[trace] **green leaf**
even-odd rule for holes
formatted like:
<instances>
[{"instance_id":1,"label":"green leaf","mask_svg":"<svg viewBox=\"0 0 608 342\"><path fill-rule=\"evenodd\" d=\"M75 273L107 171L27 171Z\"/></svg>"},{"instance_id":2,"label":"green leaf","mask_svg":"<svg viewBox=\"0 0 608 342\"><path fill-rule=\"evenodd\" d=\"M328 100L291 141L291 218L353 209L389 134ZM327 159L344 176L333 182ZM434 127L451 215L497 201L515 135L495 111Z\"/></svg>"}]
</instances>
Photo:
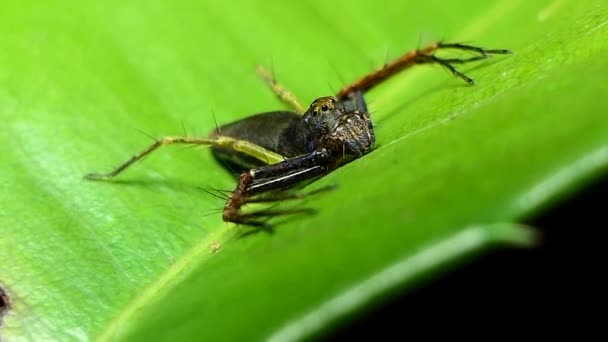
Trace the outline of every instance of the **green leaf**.
<instances>
[{"instance_id":1,"label":"green leaf","mask_svg":"<svg viewBox=\"0 0 608 342\"><path fill-rule=\"evenodd\" d=\"M0 285L10 298L10 308L3 318L0 336L9 340L119 340L176 339L180 340L297 339L318 333L398 291L405 291L491 248L528 245L534 241L533 230L517 225L608 170L608 83L608 5L603 1L423 1L409 2L317 1L295 2L213 1L203 2L183 0L174 2L114 1L3 4L0 21L0 113L2 123L0 167ZM204 136L215 127L213 112L221 125L254 113L283 108L253 72L256 64L275 67L278 79L306 103L328 94L385 62L385 50L391 58L419 46L419 40L471 41L487 48L511 48L516 54L458 68L478 83L471 88L439 67L419 66L378 87L367 96L376 126L378 149L315 183L310 188L336 184L339 189L306 200L281 205L314 207L320 214L285 222L273 235L262 233L239 238L244 229L221 222L222 201L198 190L199 185L231 190L236 185L233 176L217 165L206 148L164 148L125 173L114 183L82 181L84 173L108 170L151 142L141 131L154 136L187 134ZM218 241L220 248L213 253L209 250Z\"/></svg>"}]
</instances>

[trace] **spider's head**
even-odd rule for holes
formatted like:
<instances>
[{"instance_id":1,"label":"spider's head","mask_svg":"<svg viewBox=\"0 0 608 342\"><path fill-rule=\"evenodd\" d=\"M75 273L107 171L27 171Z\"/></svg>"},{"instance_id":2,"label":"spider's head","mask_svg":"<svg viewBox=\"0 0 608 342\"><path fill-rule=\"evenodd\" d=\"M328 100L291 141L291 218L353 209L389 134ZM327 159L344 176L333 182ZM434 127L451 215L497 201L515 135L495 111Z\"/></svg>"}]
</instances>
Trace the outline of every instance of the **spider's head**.
<instances>
[{"instance_id":1,"label":"spider's head","mask_svg":"<svg viewBox=\"0 0 608 342\"><path fill-rule=\"evenodd\" d=\"M375 137L372 124L371 119L368 113L356 110L347 110L340 101L333 97L322 97L315 100L303 116L303 120L305 128L313 138L317 146L327 148L338 153L360 156L370 151L373 147L375 143Z\"/></svg>"}]
</instances>

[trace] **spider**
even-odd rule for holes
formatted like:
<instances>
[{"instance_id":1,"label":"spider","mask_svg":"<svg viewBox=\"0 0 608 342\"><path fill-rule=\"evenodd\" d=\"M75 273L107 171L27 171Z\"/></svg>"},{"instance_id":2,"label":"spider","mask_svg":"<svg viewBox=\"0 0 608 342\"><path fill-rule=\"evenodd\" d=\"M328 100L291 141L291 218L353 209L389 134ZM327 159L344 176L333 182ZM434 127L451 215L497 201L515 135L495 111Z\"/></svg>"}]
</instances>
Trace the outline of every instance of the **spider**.
<instances>
[{"instance_id":1,"label":"spider","mask_svg":"<svg viewBox=\"0 0 608 342\"><path fill-rule=\"evenodd\" d=\"M417 64L438 64L470 85L475 85L473 80L456 69L454 65L482 60L496 54L510 54L510 50L498 49L488 49L456 43L435 42L421 49L410 51L340 89L335 95L316 98L307 109L265 69L259 66L257 72L280 100L291 107L292 111L276 111L261 113L214 129L207 138L179 136L169 136L161 138L108 173L89 173L84 178L91 180L109 180L162 146L173 144L210 145L215 158L240 174L235 190L229 193L223 211L223 221L259 228L272 228L267 220L274 217L309 211L309 209L262 209L246 213L242 209L246 204L274 202L299 198L330 189L326 187L306 193L299 193L289 190L303 183L320 178L341 166L374 150L376 140L372 121L363 95L372 88L400 72ZM471 52L474 56L467 58L440 58L434 55L436 51L449 49Z\"/></svg>"}]
</instances>

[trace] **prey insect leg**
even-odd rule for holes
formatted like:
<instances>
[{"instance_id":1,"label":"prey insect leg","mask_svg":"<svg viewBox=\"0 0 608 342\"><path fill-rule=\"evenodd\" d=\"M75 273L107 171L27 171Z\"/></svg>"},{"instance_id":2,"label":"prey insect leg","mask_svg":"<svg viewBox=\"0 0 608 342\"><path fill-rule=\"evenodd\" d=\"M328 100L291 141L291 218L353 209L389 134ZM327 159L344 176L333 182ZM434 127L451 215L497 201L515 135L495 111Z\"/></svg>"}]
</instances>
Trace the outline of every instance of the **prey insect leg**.
<instances>
[{"instance_id":1,"label":"prey insect leg","mask_svg":"<svg viewBox=\"0 0 608 342\"><path fill-rule=\"evenodd\" d=\"M107 180L113 178L138 161L144 158L162 146L173 144L200 145L205 145L224 146L229 147L237 151L243 152L264 162L269 163L277 163L284 160L283 156L247 141L240 140L225 136L221 136L216 138L201 138L173 136L168 136L157 140L139 153L133 156L110 172L106 173L90 173L85 175L85 179L92 180Z\"/></svg>"},{"instance_id":2,"label":"prey insect leg","mask_svg":"<svg viewBox=\"0 0 608 342\"><path fill-rule=\"evenodd\" d=\"M446 68L456 76L473 85L474 81L454 68L451 64L462 64L482 60L487 58L495 54L510 54L510 50L498 49L485 49L473 46L455 43L451 44L438 42L429 45L421 49L411 51L392 61L387 63L380 68L363 76L357 80L341 89L336 96L339 99L343 99L353 92L360 91L364 93L386 80L400 72L417 64L439 64ZM477 56L466 58L456 58L445 59L434 56L434 53L439 50L446 50L448 49L466 51L477 54Z\"/></svg>"},{"instance_id":3,"label":"prey insect leg","mask_svg":"<svg viewBox=\"0 0 608 342\"><path fill-rule=\"evenodd\" d=\"M273 74L263 67L259 65L256 70L258 74L280 100L288 105L301 115L306 111L306 108L300 104L295 95L280 84L276 80Z\"/></svg>"},{"instance_id":4,"label":"prey insect leg","mask_svg":"<svg viewBox=\"0 0 608 342\"><path fill-rule=\"evenodd\" d=\"M236 188L230 195L223 212L223 219L228 222L243 224L259 227L269 227L270 225L259 219L265 217L273 217L311 211L307 209L279 210L262 210L244 214L241 209L246 203L257 203L277 200L301 198L307 194L298 195L277 193L266 196L259 195L276 190L286 190L297 184L324 174L328 169L328 163L331 154L324 148L305 155L286 160L277 164L264 166L242 173L239 178L239 182ZM330 188L309 192L309 196Z\"/></svg>"}]
</instances>

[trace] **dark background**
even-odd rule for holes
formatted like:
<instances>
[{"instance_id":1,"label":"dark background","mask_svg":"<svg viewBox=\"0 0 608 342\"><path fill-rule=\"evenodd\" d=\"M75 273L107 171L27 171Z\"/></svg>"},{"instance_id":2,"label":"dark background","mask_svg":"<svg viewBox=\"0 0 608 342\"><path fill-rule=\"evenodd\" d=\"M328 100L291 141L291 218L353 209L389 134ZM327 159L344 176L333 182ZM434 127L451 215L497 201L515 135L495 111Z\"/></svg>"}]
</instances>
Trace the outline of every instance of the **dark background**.
<instances>
[{"instance_id":1,"label":"dark background","mask_svg":"<svg viewBox=\"0 0 608 342\"><path fill-rule=\"evenodd\" d=\"M562 201L550 209L526 222L540 231L542 243L534 249L508 249L495 251L455 269L407 294L388 299L372 311L345 324L339 329L324 337L328 340L349 340L366 336L384 337L390 335L391 339L410 340L415 336L450 336L450 338L512 336L522 338L533 336L558 336L575 335L578 339L584 336L605 336L608 320L606 309L605 292L607 288L601 278L606 269L601 248L607 243L605 231L608 227L606 196L608 192L608 176L600 180L586 186L578 193Z\"/></svg>"}]
</instances>

